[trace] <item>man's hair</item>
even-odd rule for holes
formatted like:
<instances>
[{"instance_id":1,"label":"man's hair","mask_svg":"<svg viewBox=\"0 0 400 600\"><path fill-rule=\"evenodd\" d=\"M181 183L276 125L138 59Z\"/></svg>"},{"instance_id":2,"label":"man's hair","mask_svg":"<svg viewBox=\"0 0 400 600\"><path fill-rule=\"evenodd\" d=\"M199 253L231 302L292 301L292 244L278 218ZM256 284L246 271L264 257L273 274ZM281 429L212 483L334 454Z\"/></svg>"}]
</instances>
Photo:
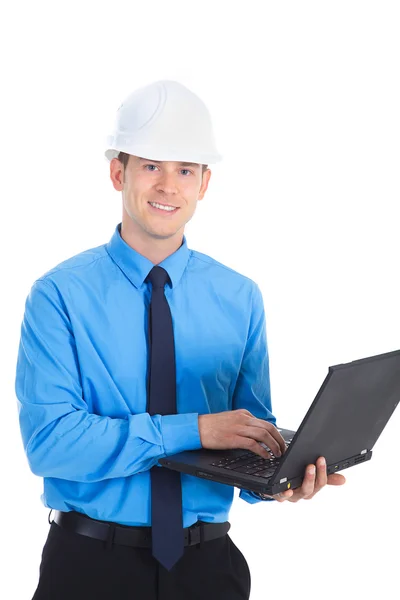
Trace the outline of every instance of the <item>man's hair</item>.
<instances>
[{"instance_id":1,"label":"man's hair","mask_svg":"<svg viewBox=\"0 0 400 600\"><path fill-rule=\"evenodd\" d=\"M122 163L124 167L125 169L128 163L130 154L125 153L120 151L117 157ZM204 174L204 171L207 169L208 165L202 165L202 174Z\"/></svg>"}]
</instances>

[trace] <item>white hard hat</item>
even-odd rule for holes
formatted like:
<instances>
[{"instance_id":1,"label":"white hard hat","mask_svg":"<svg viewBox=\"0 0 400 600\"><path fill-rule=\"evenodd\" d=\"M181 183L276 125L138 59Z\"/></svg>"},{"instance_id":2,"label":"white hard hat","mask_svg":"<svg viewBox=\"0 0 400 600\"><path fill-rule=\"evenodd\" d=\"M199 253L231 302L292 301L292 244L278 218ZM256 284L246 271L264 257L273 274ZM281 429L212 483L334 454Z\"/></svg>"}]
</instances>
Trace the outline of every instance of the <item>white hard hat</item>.
<instances>
[{"instance_id":1,"label":"white hard hat","mask_svg":"<svg viewBox=\"0 0 400 600\"><path fill-rule=\"evenodd\" d=\"M185 86L176 81L168 80L161 80L136 90L127 97L118 109L113 134L107 137L105 157L110 161L121 152L153 160L192 162L200 164L218 163L223 158L216 150L213 128L209 111L203 101Z\"/></svg>"}]
</instances>

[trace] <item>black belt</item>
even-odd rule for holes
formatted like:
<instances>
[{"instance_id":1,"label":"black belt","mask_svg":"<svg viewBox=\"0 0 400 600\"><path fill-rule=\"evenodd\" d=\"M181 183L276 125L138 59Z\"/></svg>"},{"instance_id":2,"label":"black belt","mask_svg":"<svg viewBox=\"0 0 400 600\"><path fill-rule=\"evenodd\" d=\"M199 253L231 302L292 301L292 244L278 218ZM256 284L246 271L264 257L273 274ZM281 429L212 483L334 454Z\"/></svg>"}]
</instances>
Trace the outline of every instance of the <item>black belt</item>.
<instances>
[{"instance_id":1,"label":"black belt","mask_svg":"<svg viewBox=\"0 0 400 600\"><path fill-rule=\"evenodd\" d=\"M96 539L122 545L141 547L151 547L151 527L145 526L126 526L117 524L112 522L98 521L75 511L63 512L55 510L54 513L54 522L61 527L70 531ZM228 532L231 526L228 521L221 523L210 523L200 521L187 528L183 528L184 534L184 546L190 546L215 539L224 535Z\"/></svg>"}]
</instances>

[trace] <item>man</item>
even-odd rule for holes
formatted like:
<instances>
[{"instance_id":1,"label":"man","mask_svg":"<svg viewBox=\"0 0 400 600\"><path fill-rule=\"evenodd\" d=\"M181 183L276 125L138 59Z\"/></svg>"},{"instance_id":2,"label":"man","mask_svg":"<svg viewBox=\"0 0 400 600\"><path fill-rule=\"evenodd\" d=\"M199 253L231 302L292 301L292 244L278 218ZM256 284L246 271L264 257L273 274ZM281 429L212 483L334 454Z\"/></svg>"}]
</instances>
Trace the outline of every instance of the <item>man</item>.
<instances>
[{"instance_id":1,"label":"man","mask_svg":"<svg viewBox=\"0 0 400 600\"><path fill-rule=\"evenodd\" d=\"M43 503L55 511L43 552L34 600L159 598L239 600L249 598L251 582L247 561L228 535L228 516L235 488L171 471L160 466L158 459L183 450L245 448L269 459L264 443L278 456L286 449L271 410L268 356L262 295L256 283L199 252L189 250L183 231L207 189L211 174L208 164L218 162L209 111L198 97L180 83L164 79L133 92L118 109L114 134L109 138L107 152L112 184L123 196L122 220L107 244L85 251L59 264L35 281L27 298L19 348L16 383L23 442L32 472L44 478ZM311 498L327 483L340 484L345 480L339 473L327 477L322 456L314 473L310 464L301 487L273 498L279 502ZM239 497L250 503L271 499L242 489Z\"/></svg>"}]
</instances>

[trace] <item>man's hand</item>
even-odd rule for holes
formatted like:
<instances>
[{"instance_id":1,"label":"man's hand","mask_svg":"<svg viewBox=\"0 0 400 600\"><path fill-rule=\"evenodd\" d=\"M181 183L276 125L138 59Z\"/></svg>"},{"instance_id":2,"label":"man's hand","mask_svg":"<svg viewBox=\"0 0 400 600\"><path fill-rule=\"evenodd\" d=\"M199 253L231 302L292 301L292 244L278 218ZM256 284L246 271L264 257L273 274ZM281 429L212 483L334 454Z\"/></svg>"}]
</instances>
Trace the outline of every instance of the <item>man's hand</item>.
<instances>
[{"instance_id":1,"label":"man's hand","mask_svg":"<svg viewBox=\"0 0 400 600\"><path fill-rule=\"evenodd\" d=\"M294 490L287 490L273 496L262 494L263 497L273 498L279 502L283 502L287 500L294 503L299 501L301 499L306 499L308 500L314 497L326 484L331 485L343 485L346 481L345 477L338 473L327 475L325 457L319 457L316 466L311 464L307 466L302 485Z\"/></svg>"},{"instance_id":2,"label":"man's hand","mask_svg":"<svg viewBox=\"0 0 400 600\"><path fill-rule=\"evenodd\" d=\"M245 449L250 450L262 457L267 459L271 459L271 454L260 444L263 443L272 451L275 456L281 456L286 450L285 440L273 424L265 420L254 417L247 409L238 409L231 411L226 411L218 413L199 415L198 421L201 443L203 448L210 449Z\"/></svg>"}]
</instances>

